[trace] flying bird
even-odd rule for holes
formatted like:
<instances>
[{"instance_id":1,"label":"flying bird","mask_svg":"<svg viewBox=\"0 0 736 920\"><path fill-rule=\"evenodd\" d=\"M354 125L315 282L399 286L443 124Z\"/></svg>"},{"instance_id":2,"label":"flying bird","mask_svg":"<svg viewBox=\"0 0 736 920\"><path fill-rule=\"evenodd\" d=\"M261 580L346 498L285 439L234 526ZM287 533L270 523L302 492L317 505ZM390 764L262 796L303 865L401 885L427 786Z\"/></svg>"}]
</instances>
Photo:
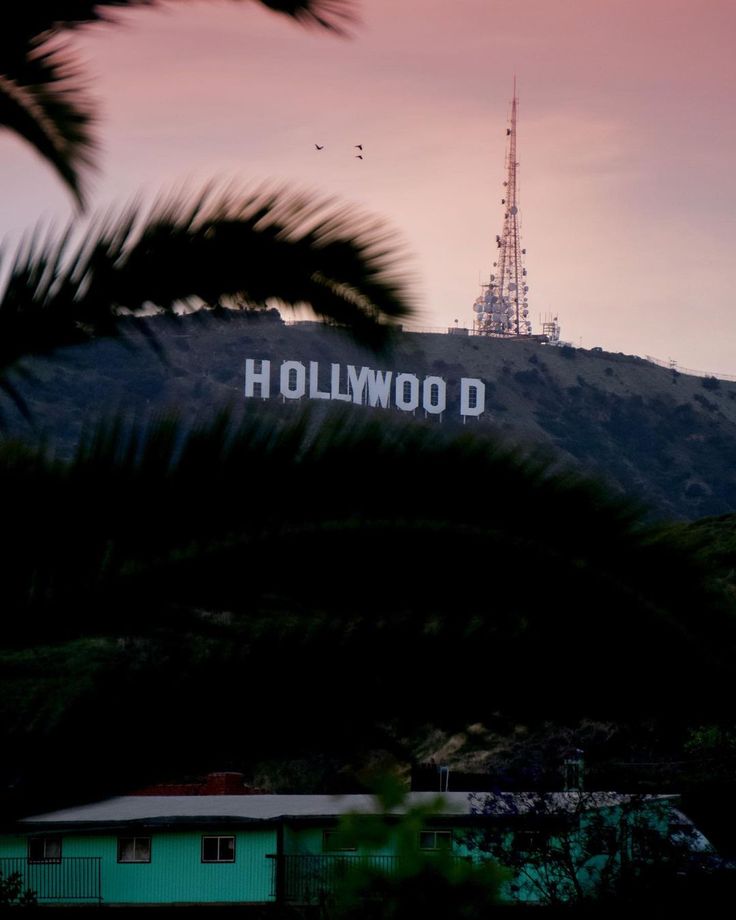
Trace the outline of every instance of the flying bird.
<instances>
[{"instance_id":1,"label":"flying bird","mask_svg":"<svg viewBox=\"0 0 736 920\"><path fill-rule=\"evenodd\" d=\"M317 150L322 150L324 147L324 145L320 145L316 144L314 145Z\"/></svg>"},{"instance_id":2,"label":"flying bird","mask_svg":"<svg viewBox=\"0 0 736 920\"><path fill-rule=\"evenodd\" d=\"M360 154L359 154L354 157L357 158L363 159L363 156Z\"/></svg>"},{"instance_id":3,"label":"flying bird","mask_svg":"<svg viewBox=\"0 0 736 920\"><path fill-rule=\"evenodd\" d=\"M361 150L363 150L363 148L362 144L357 144L353 146Z\"/></svg>"}]
</instances>

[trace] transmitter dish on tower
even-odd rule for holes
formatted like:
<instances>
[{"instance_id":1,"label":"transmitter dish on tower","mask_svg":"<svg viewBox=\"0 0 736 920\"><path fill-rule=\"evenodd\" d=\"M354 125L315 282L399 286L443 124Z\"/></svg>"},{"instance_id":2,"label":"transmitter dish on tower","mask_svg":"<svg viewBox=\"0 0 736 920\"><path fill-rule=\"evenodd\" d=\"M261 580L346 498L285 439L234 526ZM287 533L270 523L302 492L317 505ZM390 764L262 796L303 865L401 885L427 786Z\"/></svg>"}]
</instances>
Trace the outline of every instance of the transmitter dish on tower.
<instances>
[{"instance_id":1,"label":"transmitter dish on tower","mask_svg":"<svg viewBox=\"0 0 736 920\"><path fill-rule=\"evenodd\" d=\"M511 336L530 335L532 331L529 315L527 272L523 265L523 257L527 251L521 247L521 224L518 202L517 120L518 110L518 99L516 93L515 79L509 126L507 130L506 172L501 202L504 207L502 231L495 239L497 252L488 283L483 286L483 291L474 304L474 328L477 334L495 336Z\"/></svg>"}]
</instances>

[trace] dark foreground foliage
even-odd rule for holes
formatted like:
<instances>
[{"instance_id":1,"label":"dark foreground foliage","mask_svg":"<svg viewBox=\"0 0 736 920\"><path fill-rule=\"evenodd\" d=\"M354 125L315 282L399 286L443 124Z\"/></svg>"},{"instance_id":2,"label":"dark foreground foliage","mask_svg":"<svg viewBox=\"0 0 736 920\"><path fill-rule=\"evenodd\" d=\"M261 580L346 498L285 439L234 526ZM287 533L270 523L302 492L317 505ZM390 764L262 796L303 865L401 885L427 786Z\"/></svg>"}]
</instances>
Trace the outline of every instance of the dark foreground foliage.
<instances>
[{"instance_id":1,"label":"dark foreground foliage","mask_svg":"<svg viewBox=\"0 0 736 920\"><path fill-rule=\"evenodd\" d=\"M388 426L346 413L317 425L252 418L234 430L225 416L202 430L186 433L172 420L163 420L144 433L116 424L86 442L71 463L4 444L0 457L3 521L3 686L0 730L11 753L4 766L6 781L42 786L50 751L66 751L54 766L55 788L89 794L173 775L243 764L250 757L371 748L387 723L405 731L425 722L454 729L502 712L513 718L636 717L669 713L713 717L728 685L735 636L732 610L688 548L645 523L638 508L609 498L597 485L558 473L479 437L439 437L436 430Z\"/></svg>"}]
</instances>

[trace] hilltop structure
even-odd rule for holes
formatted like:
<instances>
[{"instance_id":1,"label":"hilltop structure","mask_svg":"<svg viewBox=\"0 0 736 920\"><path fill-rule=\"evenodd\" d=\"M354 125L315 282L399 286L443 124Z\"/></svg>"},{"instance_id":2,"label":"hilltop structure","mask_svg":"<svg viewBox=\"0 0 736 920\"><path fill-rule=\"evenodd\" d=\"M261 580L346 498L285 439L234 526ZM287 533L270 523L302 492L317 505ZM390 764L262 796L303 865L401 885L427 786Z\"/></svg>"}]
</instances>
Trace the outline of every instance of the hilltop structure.
<instances>
[{"instance_id":1,"label":"hilltop structure","mask_svg":"<svg viewBox=\"0 0 736 920\"><path fill-rule=\"evenodd\" d=\"M496 260L492 265L489 282L483 286L483 293L476 299L473 308L475 314L474 329L477 334L496 336L513 336L530 335L532 330L529 314L527 272L522 260L527 251L522 248L518 190L517 129L518 101L515 78L509 125L507 129L506 175L501 203L505 207L502 231L495 239L497 249Z\"/></svg>"}]
</instances>

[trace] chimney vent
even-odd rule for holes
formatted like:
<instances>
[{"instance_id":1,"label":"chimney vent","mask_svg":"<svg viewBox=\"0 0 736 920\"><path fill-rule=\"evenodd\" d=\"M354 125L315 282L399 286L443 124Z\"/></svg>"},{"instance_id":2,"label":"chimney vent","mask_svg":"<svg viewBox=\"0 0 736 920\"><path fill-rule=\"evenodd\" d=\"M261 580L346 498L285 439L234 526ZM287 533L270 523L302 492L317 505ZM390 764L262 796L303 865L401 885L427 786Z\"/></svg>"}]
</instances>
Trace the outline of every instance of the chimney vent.
<instances>
[{"instance_id":1,"label":"chimney vent","mask_svg":"<svg viewBox=\"0 0 736 920\"><path fill-rule=\"evenodd\" d=\"M210 795L225 795L242 794L244 790L244 774L236 772L218 772L208 774L203 788L201 794Z\"/></svg>"}]
</instances>

